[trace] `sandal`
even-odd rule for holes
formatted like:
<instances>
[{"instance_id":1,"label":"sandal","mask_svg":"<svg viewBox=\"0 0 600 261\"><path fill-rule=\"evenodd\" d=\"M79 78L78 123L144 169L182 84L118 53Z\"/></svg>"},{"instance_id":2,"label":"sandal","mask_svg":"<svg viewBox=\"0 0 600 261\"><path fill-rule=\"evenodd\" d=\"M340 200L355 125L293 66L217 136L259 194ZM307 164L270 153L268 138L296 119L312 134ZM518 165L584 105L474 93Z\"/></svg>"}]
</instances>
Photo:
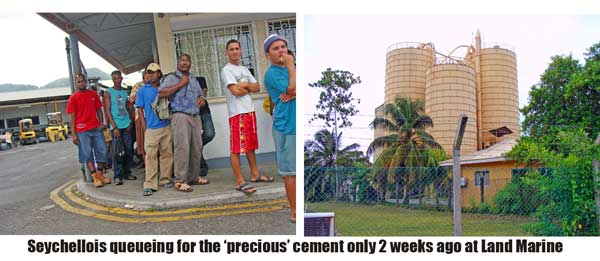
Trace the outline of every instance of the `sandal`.
<instances>
[{"instance_id":1,"label":"sandal","mask_svg":"<svg viewBox=\"0 0 600 261\"><path fill-rule=\"evenodd\" d=\"M166 183L159 185L160 187L165 188L169 188L173 187L173 183L171 182L167 182L169 183Z\"/></svg>"},{"instance_id":2,"label":"sandal","mask_svg":"<svg viewBox=\"0 0 600 261\"><path fill-rule=\"evenodd\" d=\"M127 180L137 180L137 177L132 175L128 175L124 178Z\"/></svg>"},{"instance_id":3,"label":"sandal","mask_svg":"<svg viewBox=\"0 0 600 261\"><path fill-rule=\"evenodd\" d=\"M174 187L177 191L184 192L192 192L193 190L193 188L189 185L185 183L175 183Z\"/></svg>"},{"instance_id":4,"label":"sandal","mask_svg":"<svg viewBox=\"0 0 600 261\"><path fill-rule=\"evenodd\" d=\"M201 178L203 177L199 177L194 180L194 181L189 184L192 185L205 185L210 184L210 181L207 179Z\"/></svg>"},{"instance_id":5,"label":"sandal","mask_svg":"<svg viewBox=\"0 0 600 261\"><path fill-rule=\"evenodd\" d=\"M256 179L252 180L250 181L254 183L265 182L274 182L274 178L270 176L259 175Z\"/></svg>"},{"instance_id":6,"label":"sandal","mask_svg":"<svg viewBox=\"0 0 600 261\"><path fill-rule=\"evenodd\" d=\"M240 191L246 194L251 194L256 192L256 189L252 186L246 183L242 183L241 185L235 187L236 190L239 191Z\"/></svg>"},{"instance_id":7,"label":"sandal","mask_svg":"<svg viewBox=\"0 0 600 261\"><path fill-rule=\"evenodd\" d=\"M147 188L143 190L143 196L151 196L153 194L153 190L149 188Z\"/></svg>"}]
</instances>

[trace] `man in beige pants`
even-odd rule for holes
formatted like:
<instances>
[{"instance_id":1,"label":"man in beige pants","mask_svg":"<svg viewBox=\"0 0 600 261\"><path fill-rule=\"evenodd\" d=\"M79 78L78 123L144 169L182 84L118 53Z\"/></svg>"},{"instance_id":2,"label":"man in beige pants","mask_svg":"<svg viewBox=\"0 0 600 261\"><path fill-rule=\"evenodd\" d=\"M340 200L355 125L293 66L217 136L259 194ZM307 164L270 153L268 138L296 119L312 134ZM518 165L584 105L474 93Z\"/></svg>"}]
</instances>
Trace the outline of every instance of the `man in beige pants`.
<instances>
[{"instance_id":1,"label":"man in beige pants","mask_svg":"<svg viewBox=\"0 0 600 261\"><path fill-rule=\"evenodd\" d=\"M173 133L174 149L174 157L177 159L174 164L175 180L175 189L184 192L189 192L193 190L191 185L204 185L209 184L209 181L199 176L202 151L202 135L203 131L202 126L202 122L199 113L199 107L203 106L205 102L200 84L194 75L190 72L191 62L190 55L183 54L178 57L177 64L177 71L166 76L159 88L159 98L166 97L170 97L170 103L172 115L171 121L171 125Z\"/></svg>"},{"instance_id":2,"label":"man in beige pants","mask_svg":"<svg viewBox=\"0 0 600 261\"><path fill-rule=\"evenodd\" d=\"M152 103L157 99L158 93L158 88L162 74L158 65L153 62L146 67L146 74L148 78L148 82L137 92L135 105L138 109L138 112L141 124L147 128L144 135L145 166L146 178L144 184L143 196L151 196L157 190L159 184L165 188L172 186L171 179L173 175L173 151L171 127L169 120L160 120L152 107ZM158 179L158 165L160 165L160 182Z\"/></svg>"}]
</instances>

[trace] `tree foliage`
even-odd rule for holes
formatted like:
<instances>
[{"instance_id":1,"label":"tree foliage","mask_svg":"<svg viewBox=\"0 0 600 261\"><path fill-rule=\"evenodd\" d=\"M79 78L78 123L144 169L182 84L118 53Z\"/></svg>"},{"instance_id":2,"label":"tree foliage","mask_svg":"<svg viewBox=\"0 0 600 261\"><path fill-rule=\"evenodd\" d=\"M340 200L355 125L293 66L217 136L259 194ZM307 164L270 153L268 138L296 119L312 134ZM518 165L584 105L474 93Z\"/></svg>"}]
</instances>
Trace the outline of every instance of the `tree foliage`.
<instances>
[{"instance_id":1,"label":"tree foliage","mask_svg":"<svg viewBox=\"0 0 600 261\"><path fill-rule=\"evenodd\" d=\"M438 155L430 150L442 148L431 135L426 132L424 128L433 126L433 122L430 116L424 114L424 103L420 100L414 100L404 97L398 97L393 104L384 104L384 117L378 117L373 120L370 125L372 128L383 129L390 132L391 134L377 138L371 143L367 152L368 155L372 154L377 149L384 149L375 162L373 170L373 178L379 189L385 191L388 183L395 183L397 188L401 184L404 188L403 204L407 204L410 187L420 180L419 176L428 175L422 171L418 171L420 167L430 167L437 166L437 161Z\"/></svg>"},{"instance_id":2,"label":"tree foliage","mask_svg":"<svg viewBox=\"0 0 600 261\"><path fill-rule=\"evenodd\" d=\"M347 117L356 115L358 111L353 103L355 101L360 104L360 100L353 98L350 89L353 85L361 83L360 77L355 77L350 71L334 70L328 67L326 71L322 72L322 77L319 81L309 84L310 87L323 89L320 94L316 107L317 111L309 121L311 123L316 120L324 120L326 127L342 128L352 126L352 122Z\"/></svg>"},{"instance_id":3,"label":"tree foliage","mask_svg":"<svg viewBox=\"0 0 600 261\"><path fill-rule=\"evenodd\" d=\"M342 148L341 142L342 138L342 132L336 137L333 133L326 129L322 129L314 135L314 140L305 141L304 148L305 182L305 194L308 201L313 202L326 200L333 197L336 185L335 180L336 170L343 174L338 177L342 180L353 173L344 170L349 169L343 167L352 167L358 164L367 164L367 160L362 151L359 151L360 145L356 143L351 144ZM337 161L336 158L336 151L337 153Z\"/></svg>"},{"instance_id":4,"label":"tree foliage","mask_svg":"<svg viewBox=\"0 0 600 261\"><path fill-rule=\"evenodd\" d=\"M528 174L523 177L524 186L531 187L534 194L528 196L535 199L536 209L534 215L539 220L528 227L528 231L536 235L554 236L565 235L597 235L596 207L594 198L595 186L593 179L592 160L600 158L600 151L597 145L593 144L592 140L583 129L559 130L557 135L551 139L545 138L524 138L506 155L531 168L543 166L550 171L536 171Z\"/></svg>"},{"instance_id":5,"label":"tree foliage","mask_svg":"<svg viewBox=\"0 0 600 261\"><path fill-rule=\"evenodd\" d=\"M523 131L526 135L538 138L548 138L553 137L561 130L572 128L583 128L590 137L595 137L600 130L600 42L590 47L585 54L585 62L583 66L571 56L553 56L548 67L541 76L540 81L531 88L529 95L529 104L523 107L521 111L525 117L522 125Z\"/></svg>"}]
</instances>

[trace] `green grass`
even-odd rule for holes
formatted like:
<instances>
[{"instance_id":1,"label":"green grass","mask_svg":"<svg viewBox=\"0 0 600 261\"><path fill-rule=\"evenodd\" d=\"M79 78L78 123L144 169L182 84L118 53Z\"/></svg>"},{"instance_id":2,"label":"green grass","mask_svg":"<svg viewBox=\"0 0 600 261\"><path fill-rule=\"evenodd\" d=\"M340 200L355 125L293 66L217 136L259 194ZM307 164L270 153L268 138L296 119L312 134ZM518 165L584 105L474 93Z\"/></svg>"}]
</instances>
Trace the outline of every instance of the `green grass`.
<instances>
[{"instance_id":1,"label":"green grass","mask_svg":"<svg viewBox=\"0 0 600 261\"><path fill-rule=\"evenodd\" d=\"M444 211L413 209L388 205L368 205L345 202L326 202L322 203L306 203L310 212L335 212L336 233L341 236L451 236L453 232L453 216L451 211ZM529 218L513 216L463 213L463 236L527 236L522 227L529 222Z\"/></svg>"}]
</instances>

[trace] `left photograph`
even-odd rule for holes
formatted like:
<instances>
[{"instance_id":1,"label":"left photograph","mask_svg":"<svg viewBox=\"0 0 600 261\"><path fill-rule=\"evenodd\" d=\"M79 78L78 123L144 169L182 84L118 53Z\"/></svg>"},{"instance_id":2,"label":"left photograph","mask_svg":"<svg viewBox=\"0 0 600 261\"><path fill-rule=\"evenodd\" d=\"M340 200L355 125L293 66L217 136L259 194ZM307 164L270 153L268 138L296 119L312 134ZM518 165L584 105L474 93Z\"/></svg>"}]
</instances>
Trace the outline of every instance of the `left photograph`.
<instances>
[{"instance_id":1,"label":"left photograph","mask_svg":"<svg viewBox=\"0 0 600 261\"><path fill-rule=\"evenodd\" d=\"M0 178L4 181L0 187L0 234L105 234L292 235L296 233L296 168L295 164L296 96L296 13L0 13L1 32L12 39L1 44L0 51L5 62L1 68L5 75L0 81Z\"/></svg>"}]
</instances>

